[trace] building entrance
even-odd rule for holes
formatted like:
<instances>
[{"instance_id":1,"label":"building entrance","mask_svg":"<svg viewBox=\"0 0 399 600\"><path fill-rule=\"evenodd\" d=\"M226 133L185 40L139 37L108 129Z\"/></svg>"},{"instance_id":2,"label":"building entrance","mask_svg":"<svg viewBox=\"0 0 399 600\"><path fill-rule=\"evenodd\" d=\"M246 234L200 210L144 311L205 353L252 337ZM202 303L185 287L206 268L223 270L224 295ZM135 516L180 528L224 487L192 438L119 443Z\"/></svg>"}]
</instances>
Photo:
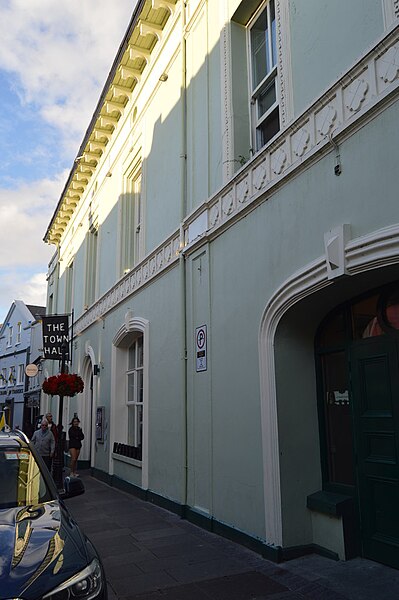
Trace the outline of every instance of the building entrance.
<instances>
[{"instance_id":1,"label":"building entrance","mask_svg":"<svg viewBox=\"0 0 399 600\"><path fill-rule=\"evenodd\" d=\"M350 351L351 383L353 404L357 481L359 508L362 556L399 568L399 451L399 360L397 339L387 336L382 336L354 342Z\"/></svg>"},{"instance_id":2,"label":"building entrance","mask_svg":"<svg viewBox=\"0 0 399 600\"><path fill-rule=\"evenodd\" d=\"M365 557L394 567L399 568L399 431L399 282L381 289L339 307L325 319L319 330L316 341L319 381L319 416L324 490L344 494L353 498L357 522L353 529L357 538L358 553Z\"/></svg>"}]
</instances>

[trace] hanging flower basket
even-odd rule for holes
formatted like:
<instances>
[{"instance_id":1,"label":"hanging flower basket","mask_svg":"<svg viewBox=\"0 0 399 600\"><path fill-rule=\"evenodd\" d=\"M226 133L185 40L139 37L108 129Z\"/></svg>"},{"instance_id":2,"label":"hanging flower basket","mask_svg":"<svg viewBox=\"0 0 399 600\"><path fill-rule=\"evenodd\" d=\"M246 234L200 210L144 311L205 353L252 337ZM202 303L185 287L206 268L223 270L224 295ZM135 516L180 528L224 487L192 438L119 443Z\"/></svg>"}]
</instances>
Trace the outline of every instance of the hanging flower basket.
<instances>
[{"instance_id":1,"label":"hanging flower basket","mask_svg":"<svg viewBox=\"0 0 399 600\"><path fill-rule=\"evenodd\" d=\"M44 393L51 395L69 396L71 397L79 393L83 392L84 387L84 383L81 377L76 374L69 374L65 373L50 377L43 382L42 387Z\"/></svg>"}]
</instances>

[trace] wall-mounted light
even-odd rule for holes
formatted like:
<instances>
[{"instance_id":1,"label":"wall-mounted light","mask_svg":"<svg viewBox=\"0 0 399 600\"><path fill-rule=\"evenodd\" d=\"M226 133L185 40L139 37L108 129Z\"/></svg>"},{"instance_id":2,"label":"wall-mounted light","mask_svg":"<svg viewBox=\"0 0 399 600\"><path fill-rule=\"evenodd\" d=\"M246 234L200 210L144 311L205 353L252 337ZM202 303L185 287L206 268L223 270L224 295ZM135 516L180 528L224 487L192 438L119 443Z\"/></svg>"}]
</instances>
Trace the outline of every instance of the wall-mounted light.
<instances>
[{"instance_id":1,"label":"wall-mounted light","mask_svg":"<svg viewBox=\"0 0 399 600\"><path fill-rule=\"evenodd\" d=\"M167 73L162 73L160 77L159 76L159 81L164 82L166 82L168 78L168 77Z\"/></svg>"}]
</instances>

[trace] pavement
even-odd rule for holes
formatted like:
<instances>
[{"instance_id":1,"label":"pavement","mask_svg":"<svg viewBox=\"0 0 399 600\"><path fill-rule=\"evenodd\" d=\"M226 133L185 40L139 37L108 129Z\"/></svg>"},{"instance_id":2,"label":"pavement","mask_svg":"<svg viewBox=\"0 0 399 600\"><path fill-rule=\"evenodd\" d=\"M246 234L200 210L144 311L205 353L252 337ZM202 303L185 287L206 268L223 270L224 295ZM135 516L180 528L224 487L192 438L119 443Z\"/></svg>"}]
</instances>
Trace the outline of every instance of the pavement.
<instances>
[{"instance_id":1,"label":"pavement","mask_svg":"<svg viewBox=\"0 0 399 600\"><path fill-rule=\"evenodd\" d=\"M104 564L108 586L109 600L347 600L397 600L399 596L399 571L361 558L348 561L336 561L316 555L309 555L279 564L271 562L240 545L204 530L168 511L101 482L83 471L81 475L86 489L85 494L71 499L66 502L74 518L96 547Z\"/></svg>"}]
</instances>

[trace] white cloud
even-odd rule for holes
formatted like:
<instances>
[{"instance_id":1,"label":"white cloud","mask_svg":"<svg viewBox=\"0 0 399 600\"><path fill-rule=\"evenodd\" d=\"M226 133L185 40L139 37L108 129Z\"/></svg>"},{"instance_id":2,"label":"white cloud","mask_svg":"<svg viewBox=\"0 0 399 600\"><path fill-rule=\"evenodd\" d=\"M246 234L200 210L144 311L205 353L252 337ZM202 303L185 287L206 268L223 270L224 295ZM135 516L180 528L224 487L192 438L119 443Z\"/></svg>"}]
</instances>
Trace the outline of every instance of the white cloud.
<instances>
[{"instance_id":1,"label":"white cloud","mask_svg":"<svg viewBox=\"0 0 399 600\"><path fill-rule=\"evenodd\" d=\"M23 300L25 304L29 304L41 306L46 306L46 290L47 288L46 273L42 272L27 273L22 270L10 270L0 269L0 273L2 284L2 292L0 298L0 324L4 320L14 300Z\"/></svg>"},{"instance_id":2,"label":"white cloud","mask_svg":"<svg viewBox=\"0 0 399 600\"><path fill-rule=\"evenodd\" d=\"M60 130L62 143L68 148L77 149L92 115L120 43L127 28L136 2L132 0L120 0L111 3L107 0L31 0L11 0L0 3L0 68L16 75L15 85L22 103L35 103L43 119Z\"/></svg>"},{"instance_id":3,"label":"white cloud","mask_svg":"<svg viewBox=\"0 0 399 600\"><path fill-rule=\"evenodd\" d=\"M13 165L5 156L2 165L2 177L8 189L0 188L0 221L2 232L0 239L0 313L5 315L14 299L21 299L26 303L45 304L45 275L48 263L55 249L42 241L65 184L69 170L53 178L40 180L41 175L35 175L35 164L45 172L46 163L57 158L57 164L63 164L64 159L71 160L81 143L120 44L126 31L137 0L57 0L0 0L0 70L8 73L8 78L20 101L20 105L2 111L1 130L8 157L13 156ZM19 136L15 124L16 116L22 121L36 119L39 134L35 131L34 144L26 145ZM40 135L42 121L48 124L57 142L59 157L51 156L52 147ZM9 102L8 95L3 93L3 102ZM30 131L25 131L25 140Z\"/></svg>"},{"instance_id":4,"label":"white cloud","mask_svg":"<svg viewBox=\"0 0 399 600\"><path fill-rule=\"evenodd\" d=\"M68 173L64 172L57 178L53 180L43 180L27 184L23 182L14 189L0 189L0 224L2 231L0 238L0 317L5 317L14 299L22 300L27 304L46 305L46 275L48 264L55 251L55 247L44 243L43 238L57 203Z\"/></svg>"},{"instance_id":5,"label":"white cloud","mask_svg":"<svg viewBox=\"0 0 399 600\"><path fill-rule=\"evenodd\" d=\"M47 269L47 264L55 250L43 242L43 238L60 196L67 177L67 172L63 172L56 180L43 180L27 184L22 182L16 189L0 189L0 224L3 233L0 237L0 269L11 269L15 267L34 267L40 265L42 271Z\"/></svg>"},{"instance_id":6,"label":"white cloud","mask_svg":"<svg viewBox=\"0 0 399 600\"><path fill-rule=\"evenodd\" d=\"M46 273L36 273L21 287L21 291L18 297L24 298L24 302L27 304L41 305L44 306L46 305L46 296L47 288Z\"/></svg>"}]
</instances>

